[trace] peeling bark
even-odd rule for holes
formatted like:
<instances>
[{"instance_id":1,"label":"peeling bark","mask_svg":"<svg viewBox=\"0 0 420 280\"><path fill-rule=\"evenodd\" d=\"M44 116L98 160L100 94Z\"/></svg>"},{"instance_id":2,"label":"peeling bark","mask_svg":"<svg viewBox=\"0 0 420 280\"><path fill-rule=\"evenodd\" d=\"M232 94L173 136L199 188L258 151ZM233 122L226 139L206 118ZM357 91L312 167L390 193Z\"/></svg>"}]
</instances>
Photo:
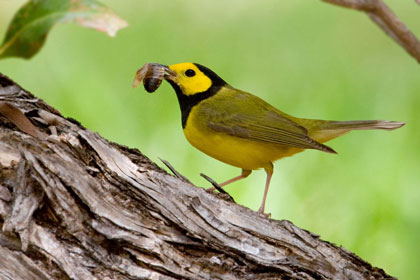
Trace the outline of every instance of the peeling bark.
<instances>
[{"instance_id":1,"label":"peeling bark","mask_svg":"<svg viewBox=\"0 0 420 280\"><path fill-rule=\"evenodd\" d=\"M63 118L59 112L21 88L5 76L0 74L0 101L19 109L45 137L35 137L22 132L12 119L0 114L0 279L368 279L393 279L381 269L372 266L347 250L320 239L317 235L299 228L287 220L276 221L194 186L186 180L166 173L137 150L110 142L82 126L75 120Z\"/></svg>"}]
</instances>

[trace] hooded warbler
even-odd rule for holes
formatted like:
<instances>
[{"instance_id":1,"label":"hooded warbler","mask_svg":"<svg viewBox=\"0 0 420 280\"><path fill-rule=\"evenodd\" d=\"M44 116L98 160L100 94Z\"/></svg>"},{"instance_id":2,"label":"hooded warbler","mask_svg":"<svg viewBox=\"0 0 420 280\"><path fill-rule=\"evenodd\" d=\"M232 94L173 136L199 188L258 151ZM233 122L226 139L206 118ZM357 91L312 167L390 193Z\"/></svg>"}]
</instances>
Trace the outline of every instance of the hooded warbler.
<instances>
[{"instance_id":1,"label":"hooded warbler","mask_svg":"<svg viewBox=\"0 0 420 280\"><path fill-rule=\"evenodd\" d=\"M263 214L270 181L273 173L273 162L281 158L293 155L306 149L315 149L329 153L336 153L333 149L323 144L328 141L353 130L378 129L391 130L404 126L404 122L373 120L349 121L331 121L297 118L282 112L260 98L250 93L239 90L231 86L209 68L196 63L179 63L168 67L160 64L153 64L148 69L149 73L160 73L159 76L147 76L152 82L163 78L162 71L155 71L154 67L165 70L164 79L168 81L175 90L179 103L181 111L183 131L188 141L199 150L214 158L231 165L242 169L241 174L220 184L221 187L249 176L253 170L264 168L267 174L264 193L261 205L258 211ZM152 87L152 92L158 87Z\"/></svg>"}]
</instances>

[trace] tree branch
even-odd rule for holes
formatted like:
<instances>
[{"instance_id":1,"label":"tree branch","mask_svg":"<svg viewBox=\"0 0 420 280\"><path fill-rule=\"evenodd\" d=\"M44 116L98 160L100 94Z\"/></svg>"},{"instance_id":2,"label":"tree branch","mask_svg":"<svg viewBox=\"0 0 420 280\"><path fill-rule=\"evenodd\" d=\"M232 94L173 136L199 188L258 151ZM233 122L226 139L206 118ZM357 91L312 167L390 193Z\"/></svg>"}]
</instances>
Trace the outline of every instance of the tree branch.
<instances>
[{"instance_id":1,"label":"tree branch","mask_svg":"<svg viewBox=\"0 0 420 280\"><path fill-rule=\"evenodd\" d=\"M382 0L322 0L325 2L353 9L363 11L387 34L392 38L412 56L420 63L420 41L416 37L404 24Z\"/></svg>"},{"instance_id":2,"label":"tree branch","mask_svg":"<svg viewBox=\"0 0 420 280\"><path fill-rule=\"evenodd\" d=\"M393 279L382 270L374 267L343 248L322 240L316 235L295 226L290 222L271 220L235 203L223 200L216 195L194 186L185 180L168 174L138 151L107 141L95 133L84 128L75 120L63 118L59 112L21 88L8 78L0 74L0 101L20 111L45 137L31 136L20 130L15 118L0 113L0 279Z\"/></svg>"}]
</instances>

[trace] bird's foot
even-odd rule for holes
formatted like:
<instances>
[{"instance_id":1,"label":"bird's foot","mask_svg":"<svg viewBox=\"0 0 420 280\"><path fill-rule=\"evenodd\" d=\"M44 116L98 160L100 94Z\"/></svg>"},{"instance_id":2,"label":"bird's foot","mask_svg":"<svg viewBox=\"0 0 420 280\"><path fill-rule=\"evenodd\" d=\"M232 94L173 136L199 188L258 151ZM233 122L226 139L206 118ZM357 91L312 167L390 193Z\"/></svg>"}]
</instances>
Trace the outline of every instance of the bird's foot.
<instances>
[{"instance_id":1,"label":"bird's foot","mask_svg":"<svg viewBox=\"0 0 420 280\"><path fill-rule=\"evenodd\" d=\"M262 215L266 217L267 218L271 218L271 213L264 213L264 208L262 207L261 206L257 212Z\"/></svg>"}]
</instances>

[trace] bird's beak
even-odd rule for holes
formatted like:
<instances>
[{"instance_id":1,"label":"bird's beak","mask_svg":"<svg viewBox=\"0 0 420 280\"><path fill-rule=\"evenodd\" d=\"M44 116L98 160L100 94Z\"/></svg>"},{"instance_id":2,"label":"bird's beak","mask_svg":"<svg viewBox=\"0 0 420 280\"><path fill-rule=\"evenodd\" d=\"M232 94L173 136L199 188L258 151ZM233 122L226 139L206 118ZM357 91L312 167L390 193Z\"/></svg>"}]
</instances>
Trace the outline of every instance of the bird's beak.
<instances>
[{"instance_id":1,"label":"bird's beak","mask_svg":"<svg viewBox=\"0 0 420 280\"><path fill-rule=\"evenodd\" d=\"M164 76L165 80L174 82L174 83L178 84L178 80L177 75L174 71L170 70L171 69L167 66L163 66L165 67L165 72Z\"/></svg>"}]
</instances>

